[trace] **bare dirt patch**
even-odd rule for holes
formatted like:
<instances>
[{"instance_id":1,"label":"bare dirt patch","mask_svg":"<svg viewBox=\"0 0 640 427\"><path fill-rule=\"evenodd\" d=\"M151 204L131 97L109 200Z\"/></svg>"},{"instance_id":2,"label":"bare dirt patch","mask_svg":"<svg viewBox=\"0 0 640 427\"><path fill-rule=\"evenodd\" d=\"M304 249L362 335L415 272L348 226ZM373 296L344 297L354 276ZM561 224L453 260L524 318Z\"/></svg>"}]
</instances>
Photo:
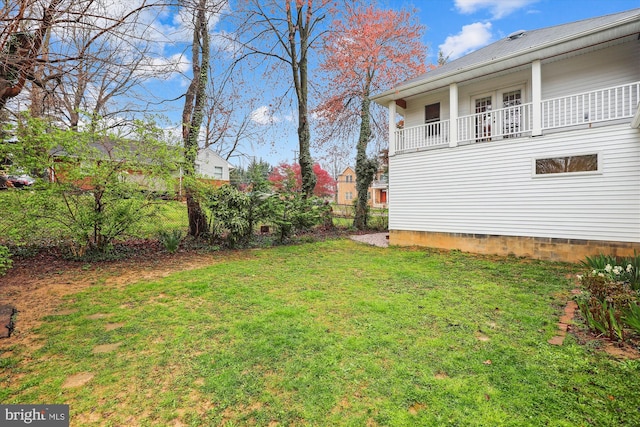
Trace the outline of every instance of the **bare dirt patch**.
<instances>
[{"instance_id":1,"label":"bare dirt patch","mask_svg":"<svg viewBox=\"0 0 640 427\"><path fill-rule=\"evenodd\" d=\"M84 373L79 373L71 376L66 379L61 388L71 388L80 387L84 385L94 378L94 374L87 372L82 372Z\"/></svg>"},{"instance_id":2,"label":"bare dirt patch","mask_svg":"<svg viewBox=\"0 0 640 427\"><path fill-rule=\"evenodd\" d=\"M60 309L64 297L81 291L97 284L104 286L123 286L140 281L164 277L174 272L203 267L216 263L219 256L215 253L201 253L193 251L186 251L170 254L160 251L151 254L145 250L141 250L139 256L134 254L126 260L98 262L89 263L67 260L55 253L42 253L32 257L13 259L13 266L4 277L0 277L0 302L16 307L15 327L10 338L0 339L0 352L8 350L15 345L29 352L38 349L41 345L39 337L33 332L41 324L44 317L50 315L62 315L70 311ZM90 317L96 319L108 318L110 313L98 313Z\"/></svg>"}]
</instances>

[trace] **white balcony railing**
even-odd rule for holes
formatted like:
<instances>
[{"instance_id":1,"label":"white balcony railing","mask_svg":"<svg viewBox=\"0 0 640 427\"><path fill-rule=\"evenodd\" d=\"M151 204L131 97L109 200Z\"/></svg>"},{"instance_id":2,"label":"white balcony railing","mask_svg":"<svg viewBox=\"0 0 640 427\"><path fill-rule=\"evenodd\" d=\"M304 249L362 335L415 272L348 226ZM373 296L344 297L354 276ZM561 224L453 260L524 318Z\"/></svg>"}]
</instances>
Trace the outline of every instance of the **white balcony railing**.
<instances>
[{"instance_id":1,"label":"white balcony railing","mask_svg":"<svg viewBox=\"0 0 640 427\"><path fill-rule=\"evenodd\" d=\"M532 127L532 104L528 103L484 112L460 117L457 122L458 126L458 139L460 143L470 142L489 141L494 139L513 138L530 134Z\"/></svg>"},{"instance_id":2,"label":"white balcony railing","mask_svg":"<svg viewBox=\"0 0 640 427\"><path fill-rule=\"evenodd\" d=\"M450 124L449 120L445 120L439 122L405 128L395 132L396 151L408 151L430 147L447 146L449 141L449 128Z\"/></svg>"},{"instance_id":3,"label":"white balcony railing","mask_svg":"<svg viewBox=\"0 0 640 427\"><path fill-rule=\"evenodd\" d=\"M528 136L534 128L533 103L528 103L459 117L456 122L457 140L450 141L450 124L449 120L401 129L395 132L395 153L430 148L440 148L449 146L450 142L454 145ZM640 82L639 82L561 97L543 100L540 105L541 114L539 128L543 130L574 126L600 122L631 118L633 117L640 102Z\"/></svg>"},{"instance_id":4,"label":"white balcony railing","mask_svg":"<svg viewBox=\"0 0 640 427\"><path fill-rule=\"evenodd\" d=\"M574 95L554 98L542 101L542 129L548 129L607 121L633 117L640 99L640 83L632 83Z\"/></svg>"}]
</instances>

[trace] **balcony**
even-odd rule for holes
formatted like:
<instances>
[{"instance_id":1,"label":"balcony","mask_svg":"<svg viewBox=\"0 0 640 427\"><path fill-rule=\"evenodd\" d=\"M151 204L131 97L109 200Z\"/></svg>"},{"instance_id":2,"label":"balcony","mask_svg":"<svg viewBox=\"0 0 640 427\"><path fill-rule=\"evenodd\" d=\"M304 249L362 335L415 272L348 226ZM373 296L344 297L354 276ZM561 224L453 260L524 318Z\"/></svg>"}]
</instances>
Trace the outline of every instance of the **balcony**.
<instances>
[{"instance_id":1,"label":"balcony","mask_svg":"<svg viewBox=\"0 0 640 427\"><path fill-rule=\"evenodd\" d=\"M388 188L388 175L384 175L377 179L374 179L371 185L372 188L377 189L384 189Z\"/></svg>"},{"instance_id":2,"label":"balcony","mask_svg":"<svg viewBox=\"0 0 640 427\"><path fill-rule=\"evenodd\" d=\"M453 146L531 136L535 130L537 120L542 131L592 124L623 119L633 118L640 102L640 81L630 84L622 85L568 96L549 99L540 101L539 118L535 118L533 103L527 103L494 110L458 117L455 123L456 132L452 134L449 120L396 130L394 135L395 153L409 152L418 150Z\"/></svg>"}]
</instances>

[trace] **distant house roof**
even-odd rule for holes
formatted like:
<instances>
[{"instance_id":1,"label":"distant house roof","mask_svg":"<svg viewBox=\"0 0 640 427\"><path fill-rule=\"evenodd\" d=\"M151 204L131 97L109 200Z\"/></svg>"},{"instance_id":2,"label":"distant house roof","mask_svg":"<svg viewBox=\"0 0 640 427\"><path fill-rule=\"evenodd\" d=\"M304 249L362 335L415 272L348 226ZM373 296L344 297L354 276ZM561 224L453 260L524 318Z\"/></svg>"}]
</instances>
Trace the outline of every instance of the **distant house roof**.
<instances>
[{"instance_id":1,"label":"distant house roof","mask_svg":"<svg viewBox=\"0 0 640 427\"><path fill-rule=\"evenodd\" d=\"M354 169L350 166L345 167L344 170L338 175L343 175L349 171L352 173L355 173Z\"/></svg>"},{"instance_id":2,"label":"distant house roof","mask_svg":"<svg viewBox=\"0 0 640 427\"><path fill-rule=\"evenodd\" d=\"M76 153L68 153L60 146L55 148L50 151L50 155L54 157L81 157L101 159L108 159L112 161L120 161L125 159L146 163L152 159L154 152L160 148L156 145L148 145L142 142L124 139L112 139L108 137L88 143L83 149ZM177 146L166 146L166 149L175 153L175 159L178 160L182 154L181 148Z\"/></svg>"},{"instance_id":3,"label":"distant house roof","mask_svg":"<svg viewBox=\"0 0 640 427\"><path fill-rule=\"evenodd\" d=\"M515 32L487 46L434 69L414 79L409 80L394 88L372 97L375 102L385 105L392 101L445 87L452 83L457 83L470 79L526 65L535 60L542 60L580 50L592 49L601 44L618 40L640 33L640 8L632 10L535 30Z\"/></svg>"}]
</instances>

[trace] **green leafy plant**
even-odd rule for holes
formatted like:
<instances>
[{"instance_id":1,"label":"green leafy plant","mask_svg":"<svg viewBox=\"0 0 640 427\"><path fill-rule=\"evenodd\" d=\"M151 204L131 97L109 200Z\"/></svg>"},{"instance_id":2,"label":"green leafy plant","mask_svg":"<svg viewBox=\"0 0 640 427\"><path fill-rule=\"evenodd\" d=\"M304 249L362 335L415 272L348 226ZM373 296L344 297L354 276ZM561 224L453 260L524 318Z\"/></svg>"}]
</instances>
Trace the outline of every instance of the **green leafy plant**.
<instances>
[{"instance_id":1,"label":"green leafy plant","mask_svg":"<svg viewBox=\"0 0 640 427\"><path fill-rule=\"evenodd\" d=\"M330 207L328 204L324 204L321 199L314 197L304 198L301 192L288 192L275 194L268 199L269 207L269 219L278 228L278 239L281 243L292 236L295 231L309 229L322 223L329 211Z\"/></svg>"},{"instance_id":2,"label":"green leafy plant","mask_svg":"<svg viewBox=\"0 0 640 427\"><path fill-rule=\"evenodd\" d=\"M633 290L640 290L640 255L634 252L634 256L618 258L612 256L600 254L592 257L585 257L581 264L591 270L590 275L600 275L608 278L613 281L619 281L628 283Z\"/></svg>"},{"instance_id":3,"label":"green leafy plant","mask_svg":"<svg viewBox=\"0 0 640 427\"><path fill-rule=\"evenodd\" d=\"M632 289L630 281L625 279L632 273L633 266L624 267L615 265L613 257L600 256L588 259L583 264L591 269L587 274L579 276L584 290L581 294L576 297L576 301L588 327L595 332L606 335L609 339L624 341L625 337L625 325L628 324L627 318L633 318L633 311L629 317L629 308L638 302L638 293Z\"/></svg>"},{"instance_id":4,"label":"green leafy plant","mask_svg":"<svg viewBox=\"0 0 640 427\"><path fill-rule=\"evenodd\" d=\"M45 222L58 229L71 241L69 245L74 256L83 257L89 252L108 252L116 239L133 234L142 220L152 215L155 210L154 192L167 190L171 173L177 166L176 152L162 139L161 133L153 123L134 122L135 138L124 139L100 130L99 120L94 121L94 130L85 132L58 129L46 120L31 117L25 114L19 117L16 126L11 131L17 140L17 144L1 144L0 157L10 157L13 162L11 167L17 170L33 171L36 175L56 177L52 182L42 182L37 191L19 195L20 214L26 218L27 225Z\"/></svg>"},{"instance_id":5,"label":"green leafy plant","mask_svg":"<svg viewBox=\"0 0 640 427\"><path fill-rule=\"evenodd\" d=\"M626 324L633 329L636 333L640 333L640 303L634 303L629 305L629 306L623 313L623 319Z\"/></svg>"},{"instance_id":6,"label":"green leafy plant","mask_svg":"<svg viewBox=\"0 0 640 427\"><path fill-rule=\"evenodd\" d=\"M0 246L0 276L4 275L8 269L10 269L12 265L11 254L9 250L6 246Z\"/></svg>"},{"instance_id":7,"label":"green leafy plant","mask_svg":"<svg viewBox=\"0 0 640 427\"><path fill-rule=\"evenodd\" d=\"M176 230L166 231L162 230L158 232L158 239L163 245L168 252L173 253L177 251L182 240L183 234L181 230Z\"/></svg>"},{"instance_id":8,"label":"green leafy plant","mask_svg":"<svg viewBox=\"0 0 640 427\"><path fill-rule=\"evenodd\" d=\"M230 247L234 247L239 243L248 241L252 233L249 217L251 203L250 196L229 185L225 185L211 193L209 200L209 207L212 213L213 228L213 233L214 237L224 239Z\"/></svg>"}]
</instances>

